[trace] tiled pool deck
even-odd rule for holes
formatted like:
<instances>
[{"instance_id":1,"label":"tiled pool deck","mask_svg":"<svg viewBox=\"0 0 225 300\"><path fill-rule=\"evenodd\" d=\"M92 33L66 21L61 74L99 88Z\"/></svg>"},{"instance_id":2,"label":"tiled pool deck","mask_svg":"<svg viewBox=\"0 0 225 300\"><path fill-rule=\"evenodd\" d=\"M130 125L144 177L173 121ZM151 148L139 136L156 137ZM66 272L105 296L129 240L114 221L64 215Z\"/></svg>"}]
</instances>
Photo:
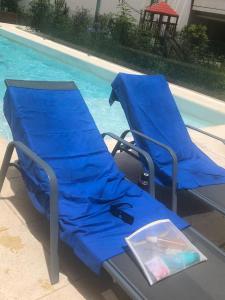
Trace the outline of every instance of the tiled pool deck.
<instances>
[{"instance_id":1,"label":"tiled pool deck","mask_svg":"<svg viewBox=\"0 0 225 300\"><path fill-rule=\"evenodd\" d=\"M60 282L52 287L50 283L46 263L49 257L48 248L49 250L48 224L36 211L30 203L22 180L18 172L13 167L8 173L0 198L0 209L1 213L0 222L0 259L1 263L0 270L0 300L29 300L44 299L48 300L53 299L62 300L97 299L118 299L113 290L113 283L107 278L99 278L91 273L83 264L78 261L67 247L62 245L60 247ZM5 150L8 142L0 138L0 165L1 165ZM120 291L115 291L120 293L119 298L126 299L126 296Z\"/></svg>"},{"instance_id":2,"label":"tiled pool deck","mask_svg":"<svg viewBox=\"0 0 225 300\"><path fill-rule=\"evenodd\" d=\"M0 220L0 278L1 282L0 289L0 300L34 300L38 299L55 300L89 299L98 300L104 299L111 300L126 300L125 294L116 286L112 282L109 278L103 277L99 278L91 273L83 264L78 261L66 246L60 245L60 282L56 285L52 286L50 285L46 261L48 262L49 254L49 245L48 224L35 210L28 199L24 185L18 172L12 168L8 173L0 198L0 209L1 213ZM33 41L66 53L94 65L101 65L115 73L119 72L131 72L131 70L126 69L81 52L69 48L55 43L23 31L19 29L14 25L4 24L0 23L0 26L9 32L20 35ZM216 212L211 211L198 214L194 213L187 218L193 225L219 246L225 247L225 218ZM197 133L191 133L194 141L213 159L222 166L225 167L225 146L220 143ZM225 107L223 103L211 98L177 86L170 85L172 91L179 95L186 95L186 98L205 105L210 108L215 108L219 111L224 111ZM225 125L206 129L210 132L225 139ZM7 141L0 139L0 166L7 145ZM113 147L111 141L107 141L109 148Z\"/></svg>"},{"instance_id":3,"label":"tiled pool deck","mask_svg":"<svg viewBox=\"0 0 225 300\"><path fill-rule=\"evenodd\" d=\"M0 272L0 298L1 300L54 299L60 300L83 299L106 299L110 300L117 299L126 299L126 296L107 278L99 278L94 275L75 258L67 247L62 245L60 247L60 282L53 286L50 285L46 263L49 257L48 248L49 239L48 236L48 224L35 210L29 201L23 182L18 172L12 168L8 173L7 179L4 184L0 199L0 209L1 213L0 222L0 259L1 263ZM214 212L191 215L188 219L200 230L219 245L225 244L225 230L221 230L221 226L225 226L225 221L224 217ZM225 146L199 134L192 134L193 139L215 160L221 165L225 167ZM216 126L218 127L207 129L211 132L225 138L225 126ZM0 139L0 164L1 164L7 143L7 141ZM112 146L111 141L107 141L110 149Z\"/></svg>"}]
</instances>

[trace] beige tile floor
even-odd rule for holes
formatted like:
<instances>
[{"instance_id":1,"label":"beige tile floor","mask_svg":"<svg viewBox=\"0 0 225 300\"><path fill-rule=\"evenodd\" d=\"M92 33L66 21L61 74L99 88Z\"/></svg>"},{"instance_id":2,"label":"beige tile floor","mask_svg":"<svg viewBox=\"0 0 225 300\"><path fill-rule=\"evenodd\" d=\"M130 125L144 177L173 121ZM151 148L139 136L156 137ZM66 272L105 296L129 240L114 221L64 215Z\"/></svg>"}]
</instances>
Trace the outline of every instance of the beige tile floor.
<instances>
[{"instance_id":1,"label":"beige tile floor","mask_svg":"<svg viewBox=\"0 0 225 300\"><path fill-rule=\"evenodd\" d=\"M48 224L36 211L31 204L29 200L22 180L19 174L15 169L11 168L4 183L3 189L0 198L0 296L0 300L32 300L36 299L57 300L69 300L90 299L97 300L105 299L109 300L126 299L126 297L120 289L112 283L110 278L103 277L99 278L90 272L81 262L74 258L74 256L66 246L60 244L60 282L52 287L49 281L48 271L46 263L49 258L49 251ZM0 140L0 165L1 165L7 142L4 140Z\"/></svg>"},{"instance_id":2,"label":"beige tile floor","mask_svg":"<svg viewBox=\"0 0 225 300\"><path fill-rule=\"evenodd\" d=\"M0 296L0 300L31 300L44 299L48 300L97 299L105 299L109 300L126 299L125 294L106 277L99 278L91 273L82 263L77 260L66 246L60 244L60 282L52 287L50 284L48 274L47 264L49 256L48 249L48 224L35 210L28 199L24 185L18 172L12 168L8 173L0 198ZM208 212L201 215L194 215L190 217L191 222L204 232L209 235L212 240L221 245L225 242L225 230L218 230L223 224L225 227L225 218L216 212ZM225 146L196 133L192 135L194 141L218 163L225 167ZM225 126L215 127L208 130L225 138ZM5 140L0 140L0 166L4 154L7 143ZM111 141L106 141L110 149L114 145Z\"/></svg>"}]
</instances>

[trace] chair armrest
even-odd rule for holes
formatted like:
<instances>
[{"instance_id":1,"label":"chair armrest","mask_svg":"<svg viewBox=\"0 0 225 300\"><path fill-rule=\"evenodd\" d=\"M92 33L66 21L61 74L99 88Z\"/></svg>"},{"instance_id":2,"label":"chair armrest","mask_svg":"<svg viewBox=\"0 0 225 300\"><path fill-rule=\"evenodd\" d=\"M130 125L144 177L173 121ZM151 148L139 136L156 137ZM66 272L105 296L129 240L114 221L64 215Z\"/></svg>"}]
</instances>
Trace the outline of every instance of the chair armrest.
<instances>
[{"instance_id":1,"label":"chair armrest","mask_svg":"<svg viewBox=\"0 0 225 300\"><path fill-rule=\"evenodd\" d=\"M188 128L203 134L208 136L221 142L225 145L225 139L221 138L217 136L207 132L203 130L187 124L185 126Z\"/></svg>"},{"instance_id":2,"label":"chair armrest","mask_svg":"<svg viewBox=\"0 0 225 300\"><path fill-rule=\"evenodd\" d=\"M135 130L127 130L122 133L121 138L123 139L129 134L127 133L131 133L138 136L143 139L147 140L152 143L162 148L167 152L168 152L171 157L172 161L172 210L176 212L177 212L177 194L176 190L177 188L177 184L178 164L178 160L175 152L168 146L146 135L142 133Z\"/></svg>"},{"instance_id":3,"label":"chair armrest","mask_svg":"<svg viewBox=\"0 0 225 300\"><path fill-rule=\"evenodd\" d=\"M102 134L103 139L107 136L108 136L117 141L117 148L122 150L124 149L120 147L123 145L129 149L133 150L134 151L139 154L139 156L143 158L145 162L149 172L149 191L152 196L155 197L155 182L154 184L155 178L155 169L153 161L149 154L143 150L131 143L112 133L108 132ZM128 151L125 152L132 156L133 156L131 152L130 154L129 151ZM112 154L113 156L116 154Z\"/></svg>"}]
</instances>

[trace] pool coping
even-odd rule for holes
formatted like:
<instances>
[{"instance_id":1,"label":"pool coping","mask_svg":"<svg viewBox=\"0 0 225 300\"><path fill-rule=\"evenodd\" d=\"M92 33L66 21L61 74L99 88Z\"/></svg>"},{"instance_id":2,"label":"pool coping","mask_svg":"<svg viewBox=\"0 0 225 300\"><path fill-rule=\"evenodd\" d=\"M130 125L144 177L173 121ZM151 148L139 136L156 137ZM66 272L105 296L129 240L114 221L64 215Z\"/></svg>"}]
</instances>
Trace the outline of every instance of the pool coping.
<instances>
[{"instance_id":1,"label":"pool coping","mask_svg":"<svg viewBox=\"0 0 225 300\"><path fill-rule=\"evenodd\" d=\"M32 32L28 32L23 26L18 26L13 24L1 23L0 21L0 31L4 33L9 35L25 40L28 44L32 42L34 46L36 43L38 48L40 45L45 47L62 53L70 57L90 65L109 72L116 74L120 72L124 73L135 74L144 74L139 72L105 60L73 48L64 45L40 36ZM189 89L170 83L169 83L171 91L174 95L195 103L208 108L214 111L218 111L225 114L225 103L221 100L212 97Z\"/></svg>"}]
</instances>

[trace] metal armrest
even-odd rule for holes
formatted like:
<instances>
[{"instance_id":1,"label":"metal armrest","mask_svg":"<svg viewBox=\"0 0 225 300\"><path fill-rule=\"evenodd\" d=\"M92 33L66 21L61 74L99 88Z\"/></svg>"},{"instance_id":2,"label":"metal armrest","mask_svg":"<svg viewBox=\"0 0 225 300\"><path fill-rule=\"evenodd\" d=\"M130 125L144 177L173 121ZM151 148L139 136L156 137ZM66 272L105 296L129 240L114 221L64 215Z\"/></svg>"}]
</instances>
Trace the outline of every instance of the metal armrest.
<instances>
[{"instance_id":1,"label":"metal armrest","mask_svg":"<svg viewBox=\"0 0 225 300\"><path fill-rule=\"evenodd\" d=\"M122 133L121 138L123 139L130 133L134 134L155 144L163 149L168 152L172 159L172 210L176 212L177 212L177 192L176 190L177 186L177 182L178 164L178 160L175 152L168 146L142 133L135 130L127 130ZM114 151L118 151L115 149L117 144L114 149Z\"/></svg>"},{"instance_id":2,"label":"metal armrest","mask_svg":"<svg viewBox=\"0 0 225 300\"><path fill-rule=\"evenodd\" d=\"M225 139L219 137L207 132L203 130L190 125L186 125L188 124L184 125L188 128L203 134L208 136L221 142L225 145Z\"/></svg>"},{"instance_id":3,"label":"metal armrest","mask_svg":"<svg viewBox=\"0 0 225 300\"><path fill-rule=\"evenodd\" d=\"M49 202L50 200L50 275L50 280L53 285L59 281L59 269L58 246L58 234L59 230L58 228L59 224L58 215L58 188L57 179L54 172L51 167L21 142L10 142L7 147L6 151L1 168L0 173L0 192L1 192L8 168L12 165L10 162L13 152L15 148L20 151L27 156L30 160L34 162L42 169L43 169L47 176L49 181L50 193Z\"/></svg>"},{"instance_id":4,"label":"metal armrest","mask_svg":"<svg viewBox=\"0 0 225 300\"><path fill-rule=\"evenodd\" d=\"M152 196L155 197L155 182L154 184L155 176L155 170L153 161L149 154L143 150L139 148L133 144L126 141L120 137L112 133L108 132L102 134L103 139L107 136L108 136L117 141L118 149L121 149L121 147L119 146L123 145L136 152L145 160L149 173L149 191ZM131 153L127 152L129 154L133 156ZM112 154L113 156L116 154Z\"/></svg>"}]
</instances>

